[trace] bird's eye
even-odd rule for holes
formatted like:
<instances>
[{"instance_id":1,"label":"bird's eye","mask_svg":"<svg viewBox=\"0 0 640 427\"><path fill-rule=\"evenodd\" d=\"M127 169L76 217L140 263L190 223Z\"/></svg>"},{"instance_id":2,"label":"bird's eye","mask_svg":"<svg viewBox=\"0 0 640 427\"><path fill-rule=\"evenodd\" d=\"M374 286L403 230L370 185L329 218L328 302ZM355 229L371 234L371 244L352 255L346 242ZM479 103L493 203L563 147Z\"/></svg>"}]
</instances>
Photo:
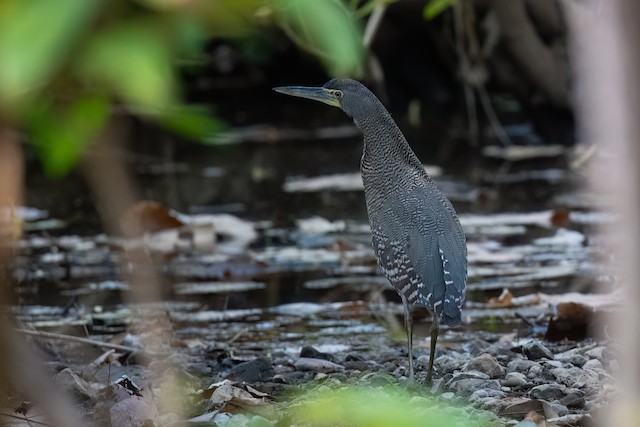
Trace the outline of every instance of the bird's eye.
<instances>
[{"instance_id":1,"label":"bird's eye","mask_svg":"<svg viewBox=\"0 0 640 427\"><path fill-rule=\"evenodd\" d=\"M340 90L335 90L333 93L334 97L337 99L338 99L342 98L343 94Z\"/></svg>"}]
</instances>

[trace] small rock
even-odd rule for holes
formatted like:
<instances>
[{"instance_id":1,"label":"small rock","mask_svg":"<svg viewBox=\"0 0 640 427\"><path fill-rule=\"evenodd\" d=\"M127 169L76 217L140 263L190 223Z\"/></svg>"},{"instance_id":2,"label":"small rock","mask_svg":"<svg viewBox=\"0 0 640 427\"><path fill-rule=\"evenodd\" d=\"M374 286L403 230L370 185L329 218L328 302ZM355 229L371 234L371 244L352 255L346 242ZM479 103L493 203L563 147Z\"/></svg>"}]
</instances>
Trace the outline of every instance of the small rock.
<instances>
[{"instance_id":1,"label":"small rock","mask_svg":"<svg viewBox=\"0 0 640 427\"><path fill-rule=\"evenodd\" d=\"M589 359L582 367L583 369L588 370L600 371L604 370L603 366L600 360L596 359Z\"/></svg>"},{"instance_id":2,"label":"small rock","mask_svg":"<svg viewBox=\"0 0 640 427\"><path fill-rule=\"evenodd\" d=\"M569 414L569 409L565 405L558 402L546 402L557 415L558 416L564 416L568 414Z\"/></svg>"},{"instance_id":3,"label":"small rock","mask_svg":"<svg viewBox=\"0 0 640 427\"><path fill-rule=\"evenodd\" d=\"M599 346L585 352L585 355L591 358L602 360L606 349L604 346Z\"/></svg>"},{"instance_id":4,"label":"small rock","mask_svg":"<svg viewBox=\"0 0 640 427\"><path fill-rule=\"evenodd\" d=\"M111 407L109 411L111 425L116 426L127 426L142 427L148 425L154 425L158 417L158 412L157 408L153 402L138 396L133 396L118 402Z\"/></svg>"},{"instance_id":5,"label":"small rock","mask_svg":"<svg viewBox=\"0 0 640 427\"><path fill-rule=\"evenodd\" d=\"M311 358L327 360L335 363L336 361L335 357L331 354L321 352L311 346L306 346L301 349L300 356L302 358Z\"/></svg>"},{"instance_id":6,"label":"small rock","mask_svg":"<svg viewBox=\"0 0 640 427\"><path fill-rule=\"evenodd\" d=\"M236 381L241 382L253 383L258 382L270 382L276 374L271 362L264 358L256 358L256 359L238 364L232 368L227 377Z\"/></svg>"},{"instance_id":7,"label":"small rock","mask_svg":"<svg viewBox=\"0 0 640 427\"><path fill-rule=\"evenodd\" d=\"M532 341L524 346L524 351L527 356L530 359L536 360L545 358L550 359L554 359L554 355L551 351L538 341Z\"/></svg>"},{"instance_id":8,"label":"small rock","mask_svg":"<svg viewBox=\"0 0 640 427\"><path fill-rule=\"evenodd\" d=\"M525 386L528 382L527 377L523 374L519 372L509 372L502 383L504 386L511 387L520 387Z\"/></svg>"},{"instance_id":9,"label":"small rock","mask_svg":"<svg viewBox=\"0 0 640 427\"><path fill-rule=\"evenodd\" d=\"M585 370L575 367L569 368L556 368L549 371L558 382L567 386L577 388L582 388L588 386L594 386L598 384L599 380L599 374L592 370Z\"/></svg>"},{"instance_id":10,"label":"small rock","mask_svg":"<svg viewBox=\"0 0 640 427\"><path fill-rule=\"evenodd\" d=\"M475 391L479 389L487 389L500 390L500 385L499 381L495 380L491 380L471 378L467 378L453 382L452 389L458 394L464 396L469 396Z\"/></svg>"},{"instance_id":11,"label":"small rock","mask_svg":"<svg viewBox=\"0 0 640 427\"><path fill-rule=\"evenodd\" d=\"M488 354L483 354L471 360L464 366L463 371L478 371L487 374L490 378L494 378L503 377L505 370L494 357Z\"/></svg>"},{"instance_id":12,"label":"small rock","mask_svg":"<svg viewBox=\"0 0 640 427\"><path fill-rule=\"evenodd\" d=\"M535 361L522 359L514 359L507 364L507 372L515 372L528 373L531 368L535 366L539 368L539 364Z\"/></svg>"},{"instance_id":13,"label":"small rock","mask_svg":"<svg viewBox=\"0 0 640 427\"><path fill-rule=\"evenodd\" d=\"M435 358L434 365L438 372L445 373L452 373L459 370L464 363L461 359L457 358L447 355L443 355ZM428 356L419 356L416 364L419 368L419 366L428 367Z\"/></svg>"},{"instance_id":14,"label":"small rock","mask_svg":"<svg viewBox=\"0 0 640 427\"><path fill-rule=\"evenodd\" d=\"M335 372L344 370L344 366L338 364L327 360L311 358L306 358L302 357L294 362L294 367L299 371L308 371L329 373L330 372Z\"/></svg>"},{"instance_id":15,"label":"small rock","mask_svg":"<svg viewBox=\"0 0 640 427\"><path fill-rule=\"evenodd\" d=\"M485 351L491 344L483 340L479 339L475 339L471 341L463 344L463 349L474 357L479 355L485 352Z\"/></svg>"},{"instance_id":16,"label":"small rock","mask_svg":"<svg viewBox=\"0 0 640 427\"><path fill-rule=\"evenodd\" d=\"M567 393L565 393L565 389L563 386L556 384L543 384L532 388L529 393L530 396L537 399L548 400L554 400L563 398Z\"/></svg>"},{"instance_id":17,"label":"small rock","mask_svg":"<svg viewBox=\"0 0 640 427\"><path fill-rule=\"evenodd\" d=\"M440 395L440 397L446 400L450 400L454 398L455 398L455 393L451 392L445 392Z\"/></svg>"},{"instance_id":18,"label":"small rock","mask_svg":"<svg viewBox=\"0 0 640 427\"><path fill-rule=\"evenodd\" d=\"M576 349L574 349L561 353L555 355L555 359L563 363L570 363L578 367L582 367L586 363L588 359L582 354L578 353Z\"/></svg>"},{"instance_id":19,"label":"small rock","mask_svg":"<svg viewBox=\"0 0 640 427\"><path fill-rule=\"evenodd\" d=\"M581 409L585 407L585 401L584 396L578 393L571 393L559 400L559 402L562 404L570 408Z\"/></svg>"},{"instance_id":20,"label":"small rock","mask_svg":"<svg viewBox=\"0 0 640 427\"><path fill-rule=\"evenodd\" d=\"M53 377L54 383L64 390L71 393L81 401L92 399L96 399L97 395L90 384L80 377L69 368L65 368Z\"/></svg>"},{"instance_id":21,"label":"small rock","mask_svg":"<svg viewBox=\"0 0 640 427\"><path fill-rule=\"evenodd\" d=\"M480 389L473 392L469 398L469 401L474 402L479 400L488 398L501 399L505 397L505 393L501 390L489 389Z\"/></svg>"}]
</instances>

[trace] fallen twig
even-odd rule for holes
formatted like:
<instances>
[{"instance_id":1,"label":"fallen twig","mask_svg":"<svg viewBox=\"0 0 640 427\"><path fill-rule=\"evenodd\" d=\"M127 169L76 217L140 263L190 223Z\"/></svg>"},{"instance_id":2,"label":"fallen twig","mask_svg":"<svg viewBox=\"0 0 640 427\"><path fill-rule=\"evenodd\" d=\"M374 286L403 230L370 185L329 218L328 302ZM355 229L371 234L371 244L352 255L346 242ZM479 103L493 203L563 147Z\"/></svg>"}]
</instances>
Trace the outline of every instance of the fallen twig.
<instances>
[{"instance_id":1,"label":"fallen twig","mask_svg":"<svg viewBox=\"0 0 640 427\"><path fill-rule=\"evenodd\" d=\"M20 329L15 329L16 332L27 335L50 339L55 339L76 342L99 347L106 348L128 352L144 351L144 350L137 348L116 344L104 342L87 338L80 337L49 332Z\"/></svg>"}]
</instances>

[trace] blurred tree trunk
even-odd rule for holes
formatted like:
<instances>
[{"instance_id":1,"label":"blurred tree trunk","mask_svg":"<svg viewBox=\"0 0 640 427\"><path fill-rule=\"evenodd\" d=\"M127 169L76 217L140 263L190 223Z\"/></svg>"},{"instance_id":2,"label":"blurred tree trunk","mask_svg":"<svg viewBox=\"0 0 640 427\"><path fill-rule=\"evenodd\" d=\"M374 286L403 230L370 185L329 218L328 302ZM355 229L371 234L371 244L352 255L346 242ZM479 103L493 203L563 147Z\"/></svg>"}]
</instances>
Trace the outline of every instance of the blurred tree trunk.
<instances>
[{"instance_id":1,"label":"blurred tree trunk","mask_svg":"<svg viewBox=\"0 0 640 427\"><path fill-rule=\"evenodd\" d=\"M639 424L637 403L640 398L640 337L636 329L640 323L640 219L640 121L640 86L637 81L640 74L640 51L637 44L640 39L640 3L636 0L624 0L579 2L566 0L565 5L570 13L575 57L575 70L578 78L579 108L579 119L586 140L607 155L595 157L590 171L592 187L620 218L602 232L612 233L612 247L610 277L618 279L625 296L625 307L606 324L613 341L613 347L620 362L617 394L620 399L599 425L614 426L635 426Z\"/></svg>"}]
</instances>

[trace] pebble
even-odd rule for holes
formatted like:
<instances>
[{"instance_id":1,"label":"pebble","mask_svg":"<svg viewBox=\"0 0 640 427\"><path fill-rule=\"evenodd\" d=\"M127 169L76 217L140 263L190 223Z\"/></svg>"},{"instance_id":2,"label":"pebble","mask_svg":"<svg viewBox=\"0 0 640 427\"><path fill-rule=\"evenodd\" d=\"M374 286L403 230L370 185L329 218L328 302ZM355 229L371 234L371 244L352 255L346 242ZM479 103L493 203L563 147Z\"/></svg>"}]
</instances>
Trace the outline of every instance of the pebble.
<instances>
[{"instance_id":1,"label":"pebble","mask_svg":"<svg viewBox=\"0 0 640 427\"><path fill-rule=\"evenodd\" d=\"M573 349L568 351L556 354L555 355L555 359L561 362L566 363L570 363L578 367L582 367L588 360L588 358L578 352L578 349Z\"/></svg>"},{"instance_id":2,"label":"pebble","mask_svg":"<svg viewBox=\"0 0 640 427\"><path fill-rule=\"evenodd\" d=\"M451 388L458 394L462 396L470 396L474 392L479 389L489 389L500 390L500 385L499 381L495 380L480 379L474 378L465 378L454 382Z\"/></svg>"},{"instance_id":3,"label":"pebble","mask_svg":"<svg viewBox=\"0 0 640 427\"><path fill-rule=\"evenodd\" d=\"M599 380L599 374L592 370L585 370L575 367L569 368L556 368L549 371L552 376L560 383L575 388L583 388L589 386L594 386L598 384Z\"/></svg>"},{"instance_id":4,"label":"pebble","mask_svg":"<svg viewBox=\"0 0 640 427\"><path fill-rule=\"evenodd\" d=\"M515 372L528 373L531 368L535 366L535 367L539 367L538 363L534 361L523 359L518 358L510 361L507 365L507 372Z\"/></svg>"},{"instance_id":5,"label":"pebble","mask_svg":"<svg viewBox=\"0 0 640 427\"><path fill-rule=\"evenodd\" d=\"M311 358L327 360L335 363L336 361L335 357L331 354L321 352L311 346L306 346L301 349L299 357L304 358Z\"/></svg>"},{"instance_id":6,"label":"pebble","mask_svg":"<svg viewBox=\"0 0 640 427\"><path fill-rule=\"evenodd\" d=\"M564 387L560 385L556 384L543 384L532 388L529 393L530 396L537 399L548 400L554 400L563 398L567 394Z\"/></svg>"},{"instance_id":7,"label":"pebble","mask_svg":"<svg viewBox=\"0 0 640 427\"><path fill-rule=\"evenodd\" d=\"M585 355L590 357L591 358L602 360L606 349L604 346L599 346L585 352Z\"/></svg>"},{"instance_id":8,"label":"pebble","mask_svg":"<svg viewBox=\"0 0 640 427\"><path fill-rule=\"evenodd\" d=\"M268 382L272 380L276 374L271 362L264 358L256 358L256 359L238 364L232 368L227 377L239 382L255 383L256 382Z\"/></svg>"},{"instance_id":9,"label":"pebble","mask_svg":"<svg viewBox=\"0 0 640 427\"><path fill-rule=\"evenodd\" d=\"M484 353L487 348L491 346L491 344L483 340L479 339L475 339L462 345L463 349L471 355L475 357L480 355Z\"/></svg>"},{"instance_id":10,"label":"pebble","mask_svg":"<svg viewBox=\"0 0 640 427\"><path fill-rule=\"evenodd\" d=\"M443 355L435 358L434 365L439 373L451 373L461 369L461 368L464 363L460 358L456 358L449 355ZM428 356L420 356L417 360L417 366L428 367Z\"/></svg>"},{"instance_id":11,"label":"pebble","mask_svg":"<svg viewBox=\"0 0 640 427\"><path fill-rule=\"evenodd\" d=\"M498 378L504 376L505 370L500 364L494 357L490 355L485 353L471 360L464 366L463 371L478 371L487 374L491 378Z\"/></svg>"},{"instance_id":12,"label":"pebble","mask_svg":"<svg viewBox=\"0 0 640 427\"><path fill-rule=\"evenodd\" d=\"M586 370L602 371L605 369L604 368L601 361L597 359L590 359L581 367Z\"/></svg>"},{"instance_id":13,"label":"pebble","mask_svg":"<svg viewBox=\"0 0 640 427\"><path fill-rule=\"evenodd\" d=\"M531 359L536 360L545 358L550 359L554 359L553 353L546 347L538 341L534 341L527 343L524 347L524 351L527 356Z\"/></svg>"},{"instance_id":14,"label":"pebble","mask_svg":"<svg viewBox=\"0 0 640 427\"><path fill-rule=\"evenodd\" d=\"M327 360L321 359L301 357L293 363L297 371L308 371L329 373L330 372L335 372L344 370L344 366L338 364Z\"/></svg>"},{"instance_id":15,"label":"pebble","mask_svg":"<svg viewBox=\"0 0 640 427\"><path fill-rule=\"evenodd\" d=\"M571 393L566 396L562 398L559 402L569 408L581 409L585 407L585 401L584 396L578 393Z\"/></svg>"},{"instance_id":16,"label":"pebble","mask_svg":"<svg viewBox=\"0 0 640 427\"><path fill-rule=\"evenodd\" d=\"M528 380L526 376L519 372L509 372L502 383L504 386L511 387L520 387L524 386L528 384Z\"/></svg>"}]
</instances>

